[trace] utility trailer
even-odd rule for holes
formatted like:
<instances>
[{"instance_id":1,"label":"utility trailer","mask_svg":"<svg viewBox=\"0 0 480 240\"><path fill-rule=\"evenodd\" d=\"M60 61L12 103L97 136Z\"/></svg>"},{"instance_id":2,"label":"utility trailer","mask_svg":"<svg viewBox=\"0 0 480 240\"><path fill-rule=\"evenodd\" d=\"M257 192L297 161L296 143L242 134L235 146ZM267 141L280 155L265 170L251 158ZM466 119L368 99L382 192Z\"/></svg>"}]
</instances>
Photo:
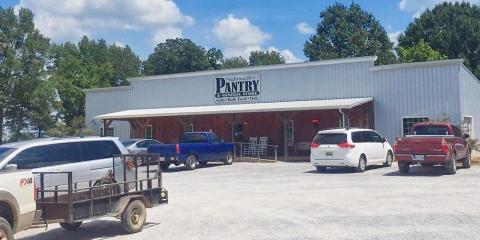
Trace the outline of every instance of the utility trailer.
<instances>
[{"instance_id":1,"label":"utility trailer","mask_svg":"<svg viewBox=\"0 0 480 240\"><path fill-rule=\"evenodd\" d=\"M38 209L33 227L47 226L51 223L59 223L65 230L74 230L81 226L83 221L102 217L113 217L121 219L124 229L129 233L135 233L141 231L146 221L146 208L151 208L168 202L168 192L162 185L162 174L160 166L160 156L156 154L124 154L113 156L113 163L120 160L125 167L122 173L118 173L113 166L108 176L102 179L92 180L85 182L72 182L72 172L45 172L33 173L38 175L39 183L35 195ZM50 187L43 187L45 177L52 174L65 176L68 180L66 185L58 185ZM143 162L147 163L145 167L139 167L134 161L141 157ZM115 179L123 179L123 182L116 182ZM120 178L115 176L121 174Z\"/></svg>"}]
</instances>

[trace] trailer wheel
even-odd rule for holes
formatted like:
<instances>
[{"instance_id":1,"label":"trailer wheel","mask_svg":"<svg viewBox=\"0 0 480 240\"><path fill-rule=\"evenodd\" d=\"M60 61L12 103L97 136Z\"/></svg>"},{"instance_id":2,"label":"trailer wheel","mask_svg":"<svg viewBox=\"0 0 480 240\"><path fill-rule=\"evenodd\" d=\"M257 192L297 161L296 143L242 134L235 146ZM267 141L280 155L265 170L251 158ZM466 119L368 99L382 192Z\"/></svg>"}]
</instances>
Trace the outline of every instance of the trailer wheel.
<instances>
[{"instance_id":1,"label":"trailer wheel","mask_svg":"<svg viewBox=\"0 0 480 240\"><path fill-rule=\"evenodd\" d=\"M124 229L129 233L136 233L141 231L145 223L146 219L146 210L145 206L143 202L139 200L135 200L131 202L130 202L124 211L121 219Z\"/></svg>"},{"instance_id":2,"label":"trailer wheel","mask_svg":"<svg viewBox=\"0 0 480 240\"><path fill-rule=\"evenodd\" d=\"M224 164L227 165L232 165L234 158L233 154L230 152L229 152L225 155Z\"/></svg>"},{"instance_id":3,"label":"trailer wheel","mask_svg":"<svg viewBox=\"0 0 480 240\"><path fill-rule=\"evenodd\" d=\"M60 226L64 229L68 231L73 231L78 229L82 224L81 220L80 222L68 223L60 223Z\"/></svg>"},{"instance_id":4,"label":"trailer wheel","mask_svg":"<svg viewBox=\"0 0 480 240\"><path fill-rule=\"evenodd\" d=\"M0 217L0 240L14 240L13 233L13 231L10 225L7 220L2 217Z\"/></svg>"}]
</instances>

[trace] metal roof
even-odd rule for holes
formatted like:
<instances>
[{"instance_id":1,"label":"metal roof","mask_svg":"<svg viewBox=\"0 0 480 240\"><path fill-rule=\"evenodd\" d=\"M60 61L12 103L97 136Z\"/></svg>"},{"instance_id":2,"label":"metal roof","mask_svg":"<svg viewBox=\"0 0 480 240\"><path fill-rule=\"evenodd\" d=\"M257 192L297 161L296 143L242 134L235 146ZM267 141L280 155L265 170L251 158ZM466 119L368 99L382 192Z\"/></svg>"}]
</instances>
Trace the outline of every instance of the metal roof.
<instances>
[{"instance_id":1,"label":"metal roof","mask_svg":"<svg viewBox=\"0 0 480 240\"><path fill-rule=\"evenodd\" d=\"M199 106L187 107L166 108L148 109L138 109L115 112L96 116L95 119L112 120L123 120L137 118L159 117L174 116L199 115L215 114L236 113L269 112L297 111L312 110L341 109L350 109L363 104L373 101L373 97L369 97L365 98L330 99L322 100L297 101L281 102L259 103L246 104L224 105Z\"/></svg>"}]
</instances>

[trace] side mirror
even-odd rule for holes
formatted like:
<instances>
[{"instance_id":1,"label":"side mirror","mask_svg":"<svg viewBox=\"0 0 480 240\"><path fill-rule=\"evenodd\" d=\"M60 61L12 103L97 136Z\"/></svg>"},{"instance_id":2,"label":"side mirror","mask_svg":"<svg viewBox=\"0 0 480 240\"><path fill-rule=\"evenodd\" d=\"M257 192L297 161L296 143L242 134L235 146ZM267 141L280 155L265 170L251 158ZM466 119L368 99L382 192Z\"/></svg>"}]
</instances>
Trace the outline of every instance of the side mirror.
<instances>
[{"instance_id":1,"label":"side mirror","mask_svg":"<svg viewBox=\"0 0 480 240\"><path fill-rule=\"evenodd\" d=\"M382 143L388 142L386 141L388 140L384 137L382 137Z\"/></svg>"},{"instance_id":2,"label":"side mirror","mask_svg":"<svg viewBox=\"0 0 480 240\"><path fill-rule=\"evenodd\" d=\"M10 171L16 171L18 166L16 165L18 164L7 164L5 168L5 170Z\"/></svg>"},{"instance_id":3,"label":"side mirror","mask_svg":"<svg viewBox=\"0 0 480 240\"><path fill-rule=\"evenodd\" d=\"M469 134L465 134L464 133L463 138L466 139L470 138L470 135Z\"/></svg>"}]
</instances>

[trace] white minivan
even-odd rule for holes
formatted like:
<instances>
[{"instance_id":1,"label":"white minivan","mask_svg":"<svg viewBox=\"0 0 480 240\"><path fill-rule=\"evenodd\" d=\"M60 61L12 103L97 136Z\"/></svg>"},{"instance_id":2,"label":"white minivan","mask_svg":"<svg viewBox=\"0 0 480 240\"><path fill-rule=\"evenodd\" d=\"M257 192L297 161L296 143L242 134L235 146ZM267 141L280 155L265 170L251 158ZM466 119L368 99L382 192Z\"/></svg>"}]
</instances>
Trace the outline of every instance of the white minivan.
<instances>
[{"instance_id":1,"label":"white minivan","mask_svg":"<svg viewBox=\"0 0 480 240\"><path fill-rule=\"evenodd\" d=\"M0 145L0 169L9 168L26 169L30 169L34 172L72 172L72 178L73 182L84 182L92 180L98 180L107 177L112 170L115 164L115 172L123 173L123 163L116 161L114 165L112 155L117 154L127 154L128 152L117 138L109 137L74 137L70 138L52 138L40 139L10 143ZM64 175L58 174L45 175L44 186L50 186L64 184L68 184L68 178Z\"/></svg>"},{"instance_id":2,"label":"white minivan","mask_svg":"<svg viewBox=\"0 0 480 240\"><path fill-rule=\"evenodd\" d=\"M318 132L311 144L311 153L310 158L312 165L316 167L319 172L324 171L329 167L347 167L355 169L358 172L363 172L368 165L382 164L385 166L391 166L393 159L393 151L391 146L387 140L374 131L369 129L334 129L332 130L326 130Z\"/></svg>"}]
</instances>

